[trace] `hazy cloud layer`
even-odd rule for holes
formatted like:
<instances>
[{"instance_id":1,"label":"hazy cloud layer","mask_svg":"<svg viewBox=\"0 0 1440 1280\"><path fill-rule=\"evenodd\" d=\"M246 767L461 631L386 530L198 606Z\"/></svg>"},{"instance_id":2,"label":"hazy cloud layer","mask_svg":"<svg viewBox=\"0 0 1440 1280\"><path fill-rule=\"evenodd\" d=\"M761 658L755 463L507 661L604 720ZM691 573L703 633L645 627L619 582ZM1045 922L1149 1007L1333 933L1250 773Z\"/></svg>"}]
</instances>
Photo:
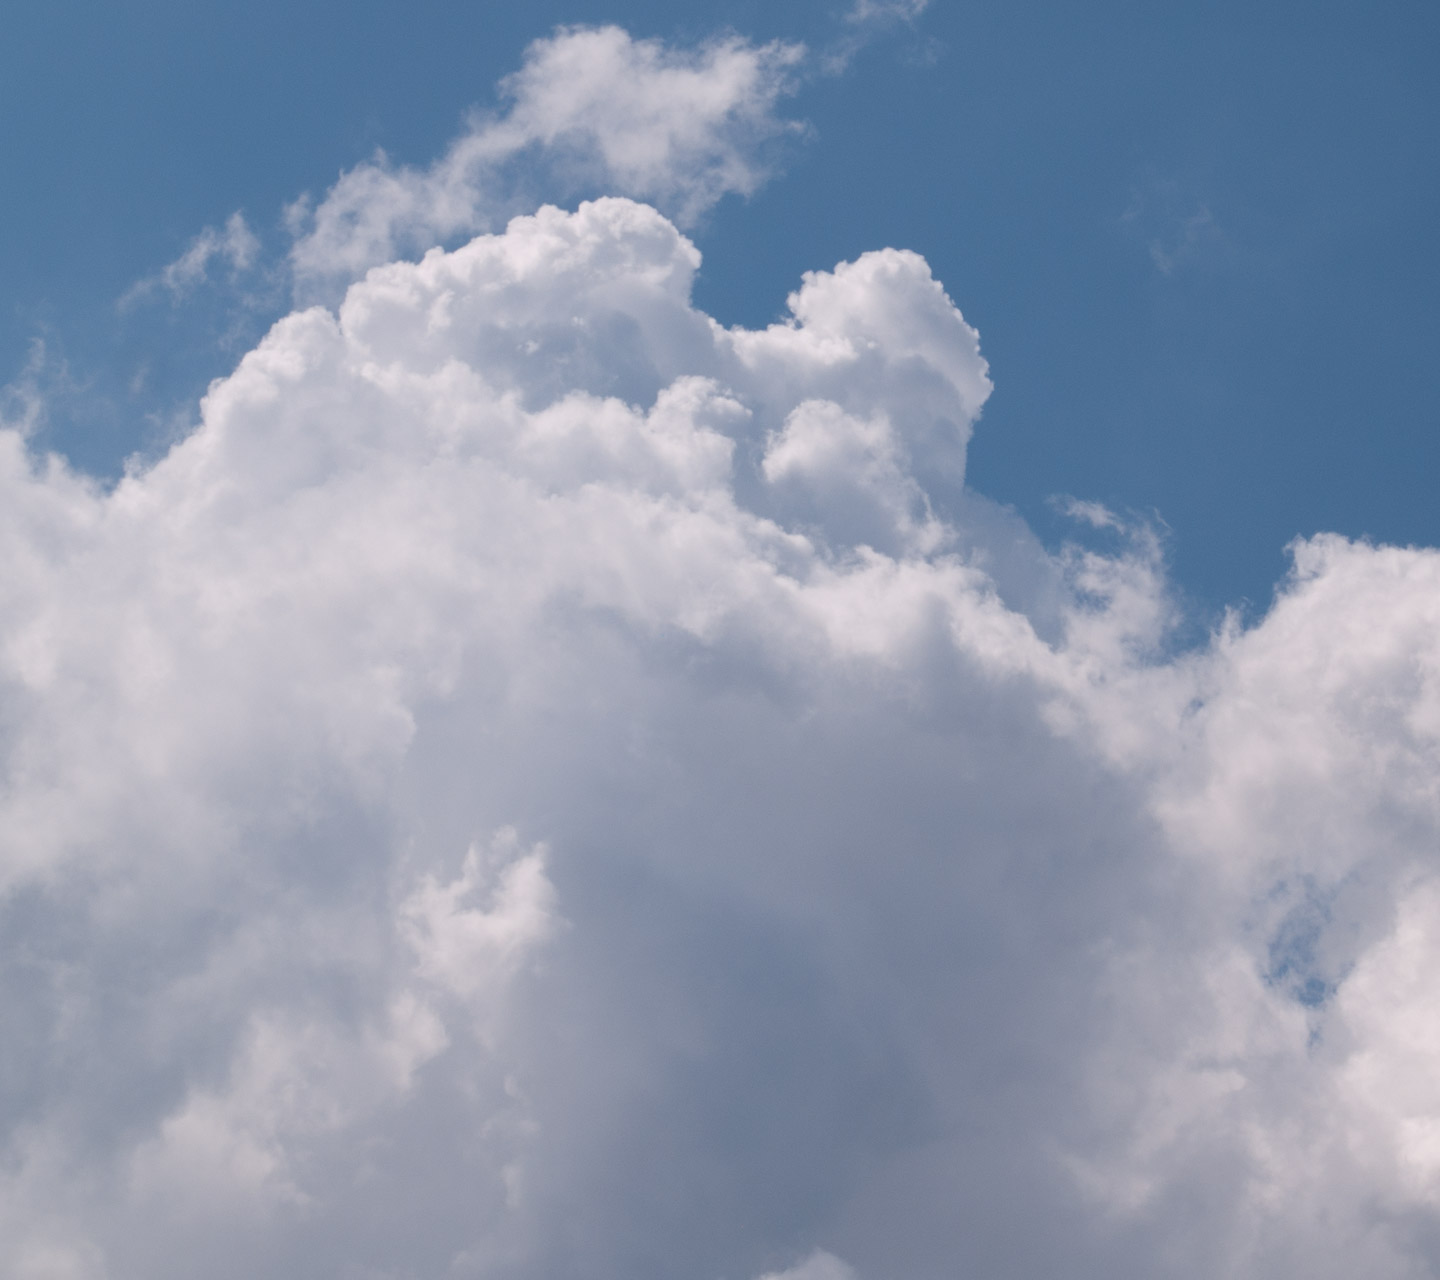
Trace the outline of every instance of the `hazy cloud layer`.
<instances>
[{"instance_id":1,"label":"hazy cloud layer","mask_svg":"<svg viewBox=\"0 0 1440 1280\"><path fill-rule=\"evenodd\" d=\"M1157 539L1082 501L1072 514L1111 549L1047 553L1015 517L963 487L965 448L991 386L976 336L918 256L888 248L799 281L787 320L761 331L725 330L689 304L698 251L659 211L615 198L527 215L458 249L371 269L338 306L290 314L206 397L196 431L110 490L29 451L16 414L0 440L0 1275L25 1280L332 1278L939 1280L954 1277L1423 1277L1440 1262L1440 1046L1428 1005L1440 975L1440 554L1321 538L1302 541L1271 613L1178 657ZM750 169L727 169L732 122L765 127L792 51L725 41L686 60L607 31L566 33L532 50L509 115L476 128L476 156L508 154L589 110L549 99L571 40L692 108L596 126L580 148L648 197L676 153L742 191ZM352 173L312 215L316 271L346 270L471 224L465 141L432 170Z\"/></svg>"}]
</instances>

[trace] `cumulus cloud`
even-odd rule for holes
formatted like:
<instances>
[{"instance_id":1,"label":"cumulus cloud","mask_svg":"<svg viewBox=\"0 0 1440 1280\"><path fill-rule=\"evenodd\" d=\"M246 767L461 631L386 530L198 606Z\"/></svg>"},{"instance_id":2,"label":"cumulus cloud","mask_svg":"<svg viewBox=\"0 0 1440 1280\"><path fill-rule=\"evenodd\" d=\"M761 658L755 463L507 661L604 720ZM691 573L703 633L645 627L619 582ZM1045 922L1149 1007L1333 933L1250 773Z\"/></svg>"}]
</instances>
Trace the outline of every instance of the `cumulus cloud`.
<instances>
[{"instance_id":1,"label":"cumulus cloud","mask_svg":"<svg viewBox=\"0 0 1440 1280\"><path fill-rule=\"evenodd\" d=\"M516 162L524 160L531 184L542 167L549 189L594 189L640 197L660 207L686 226L728 193L751 194L769 173L768 144L800 127L776 114L805 52L800 44L780 42L756 45L737 36L717 37L693 48L671 47L657 40L637 40L618 27L564 28L530 46L521 69L500 84L505 110L476 118L440 159L424 170L392 165L383 154L345 173L317 204L302 199L290 211L293 268L301 287L353 278L371 266L489 226L513 210Z\"/></svg>"},{"instance_id":2,"label":"cumulus cloud","mask_svg":"<svg viewBox=\"0 0 1440 1280\"><path fill-rule=\"evenodd\" d=\"M1440 970L1440 554L1320 537L1300 542L1270 614L1177 655L1158 539L1091 503L1072 507L1113 546L1047 552L1015 517L964 487L965 449L991 387L976 335L919 256L887 248L800 280L786 318L761 330L723 327L691 304L697 249L654 207L612 197L523 216L458 248L377 266L337 306L289 314L206 397L193 433L107 490L0 428L0 1026L0 1274L25 1280L275 1276L834 1280L884 1276L1411 1277L1434 1270L1440 1173L1427 997Z\"/></svg>"}]
</instances>

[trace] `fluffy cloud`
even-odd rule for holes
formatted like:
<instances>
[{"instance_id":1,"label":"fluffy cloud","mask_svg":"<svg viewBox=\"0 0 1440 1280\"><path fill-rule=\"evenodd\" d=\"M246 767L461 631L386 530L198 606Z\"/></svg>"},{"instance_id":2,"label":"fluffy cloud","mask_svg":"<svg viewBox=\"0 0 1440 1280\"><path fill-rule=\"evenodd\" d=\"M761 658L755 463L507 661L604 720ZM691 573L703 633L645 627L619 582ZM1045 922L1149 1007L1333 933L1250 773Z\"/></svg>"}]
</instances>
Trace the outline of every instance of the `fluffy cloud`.
<instances>
[{"instance_id":1,"label":"fluffy cloud","mask_svg":"<svg viewBox=\"0 0 1440 1280\"><path fill-rule=\"evenodd\" d=\"M727 193L751 194L767 175L766 145L798 127L775 114L806 51L798 44L776 42L758 46L730 35L687 50L633 37L617 27L563 29L529 47L522 68L500 84L509 108L494 116L478 117L442 158L425 170L391 166L384 156L346 172L316 206L302 200L291 209L292 266L302 292L353 278L371 266L463 233L474 233L506 215L517 182L515 162L524 160L530 184L539 165L549 186L596 189L644 198L688 225Z\"/></svg>"},{"instance_id":2,"label":"fluffy cloud","mask_svg":"<svg viewBox=\"0 0 1440 1280\"><path fill-rule=\"evenodd\" d=\"M991 385L975 336L918 256L888 249L804 278L784 320L760 331L723 328L689 303L697 250L654 208L610 198L523 217L458 249L374 268L339 305L290 314L206 398L194 433L108 491L0 432L0 948L1 1273L18 1277L703 1277L1421 1275L1434 1267L1440 1173L1427 997L1440 966L1434 851L1440 820L1440 555L1322 538L1303 543L1270 615L1178 657L1166 648L1171 609L1154 537L1120 527L1120 551L1047 554L1015 518L963 487L965 446ZM717 121L790 55L728 43L677 69L653 50L606 32L566 35L532 55L504 129L539 138L550 65L571 40L592 39L685 87L721 78ZM389 175L429 209L432 175ZM677 141L623 160L643 176Z\"/></svg>"}]
</instances>

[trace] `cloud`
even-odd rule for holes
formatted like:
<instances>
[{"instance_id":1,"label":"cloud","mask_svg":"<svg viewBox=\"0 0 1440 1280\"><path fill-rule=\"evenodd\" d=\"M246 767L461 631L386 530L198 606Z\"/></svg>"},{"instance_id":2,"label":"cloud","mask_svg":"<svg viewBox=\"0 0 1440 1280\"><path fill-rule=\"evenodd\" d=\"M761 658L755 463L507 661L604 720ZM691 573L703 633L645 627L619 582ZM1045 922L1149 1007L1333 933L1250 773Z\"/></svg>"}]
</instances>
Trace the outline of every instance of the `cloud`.
<instances>
[{"instance_id":1,"label":"cloud","mask_svg":"<svg viewBox=\"0 0 1440 1280\"><path fill-rule=\"evenodd\" d=\"M248 225L242 213L237 211L230 215L222 229L207 227L196 237L179 257L154 275L140 280L123 295L119 303L121 309L127 309L162 288L174 299L179 299L207 281L212 264L219 261L228 264L232 279L256 264L261 249L260 242Z\"/></svg>"},{"instance_id":2,"label":"cloud","mask_svg":"<svg viewBox=\"0 0 1440 1280\"><path fill-rule=\"evenodd\" d=\"M1209 208L1203 206L1181 220L1168 244L1160 238L1150 240L1148 247L1151 259L1162 274L1169 275L1180 265L1202 251L1205 246L1223 242L1223 236Z\"/></svg>"},{"instance_id":3,"label":"cloud","mask_svg":"<svg viewBox=\"0 0 1440 1280\"><path fill-rule=\"evenodd\" d=\"M46 415L46 399L43 381L52 363L45 340L38 338L31 341L26 360L17 377L0 388L0 429L10 432L23 439L31 439L44 422ZM59 375L63 378L66 372L62 368Z\"/></svg>"},{"instance_id":4,"label":"cloud","mask_svg":"<svg viewBox=\"0 0 1440 1280\"><path fill-rule=\"evenodd\" d=\"M12 423L0 443L0 1275L39 1277L720 1277L808 1280L947 1275L1410 1277L1434 1269L1440 1175L1427 1001L1440 961L1435 850L1440 821L1440 554L1319 537L1300 541L1270 614L1178 655L1159 541L1092 503L1069 507L1112 545L1047 552L1015 517L964 487L965 451L992 385L977 336L918 255L887 248L803 278L777 324L727 330L690 302L699 251L655 208L612 197L522 216L455 249L375 266L338 305L290 313L205 397L195 431L109 489L33 452ZM379 179L377 224L391 229L391 188Z\"/></svg>"},{"instance_id":5,"label":"cloud","mask_svg":"<svg viewBox=\"0 0 1440 1280\"><path fill-rule=\"evenodd\" d=\"M889 23L897 21L914 21L928 8L929 0L855 0L845 17L846 21L854 24L877 23Z\"/></svg>"},{"instance_id":6,"label":"cloud","mask_svg":"<svg viewBox=\"0 0 1440 1280\"><path fill-rule=\"evenodd\" d=\"M374 264L488 227L514 210L514 186L544 171L543 186L556 193L590 189L641 197L669 212L683 225L691 224L726 194L751 195L769 174L768 146L799 127L777 115L778 102L794 88L796 71L806 53L801 45L776 41L759 46L736 36L717 37L688 50L634 37L617 27L567 27L529 46L521 69L500 83L507 108L498 114L477 117L441 158L425 170L394 166L382 155L345 173L318 204L299 201L288 215L296 237L291 264L301 285L357 276ZM524 162L527 177L518 179L513 166Z\"/></svg>"},{"instance_id":7,"label":"cloud","mask_svg":"<svg viewBox=\"0 0 1440 1280\"><path fill-rule=\"evenodd\" d=\"M914 29L929 5L929 0L855 0L840 17L840 24L834 37L816 52L816 60L826 73L836 75L845 73L857 55L878 38L895 33L897 29ZM925 62L933 61L938 54L939 46L928 40L910 51L910 57Z\"/></svg>"},{"instance_id":8,"label":"cloud","mask_svg":"<svg viewBox=\"0 0 1440 1280\"><path fill-rule=\"evenodd\" d=\"M817 1139L848 1151L888 1137L826 1136L831 1112L883 1087L883 1067L845 1009L810 1003L829 986L805 943L752 901L726 850L752 822L757 857L777 838L762 802L712 820L704 848L687 848L712 767L738 787L722 738L785 725L815 663L884 667L906 631L864 603L875 592L911 618L930 613L931 583L980 581L962 566L906 565L860 547L832 492L800 493L807 534L785 527L789 485L834 471L823 449L794 447L810 414L884 447L871 530L904 547L914 518L883 493L922 472L956 485L971 424L990 388L974 337L918 257L888 251L807 279L793 297L794 319L761 332L725 331L688 304L696 251L654 210L613 199L516 220L504 234L374 271L340 309L292 314L205 399L202 426L161 460L106 492L59 466L37 472L16 434L5 436L5 853L6 1019L25 1048L7 1070L7 1268L66 1247L69 1266L164 1277L192 1271L202 1254L237 1273L299 1274L319 1257L387 1268L551 1271L578 1250L612 1273L725 1261L754 1272L775 1247L764 1224L805 1226L814 1211L766 1191L751 1160L709 1173L708 1138L745 1113L749 1089L772 1114L760 1151L806 1183ZM726 1043L732 1033L788 1061L790 1028L815 1038L793 1061L830 1100L820 1114L793 1112L792 1085ZM714 1191L747 1228L725 1241L699 1187L718 1175ZM670 1181L684 1192L649 1225L640 1203ZM567 1235L556 1222L609 1209L616 1225ZM715 1023L693 1001L702 986L723 1001ZM750 960L733 969L731 931Z\"/></svg>"},{"instance_id":9,"label":"cloud","mask_svg":"<svg viewBox=\"0 0 1440 1280\"><path fill-rule=\"evenodd\" d=\"M1229 245L1225 232L1207 203L1185 193L1176 180L1153 180L1132 192L1130 202L1120 218L1121 224L1145 241L1149 257L1158 271L1168 277L1180 269L1218 260Z\"/></svg>"},{"instance_id":10,"label":"cloud","mask_svg":"<svg viewBox=\"0 0 1440 1280\"><path fill-rule=\"evenodd\" d=\"M802 1262L794 1267L781 1272L769 1273L760 1280L855 1280L855 1272L839 1259L830 1254L817 1250Z\"/></svg>"}]
</instances>

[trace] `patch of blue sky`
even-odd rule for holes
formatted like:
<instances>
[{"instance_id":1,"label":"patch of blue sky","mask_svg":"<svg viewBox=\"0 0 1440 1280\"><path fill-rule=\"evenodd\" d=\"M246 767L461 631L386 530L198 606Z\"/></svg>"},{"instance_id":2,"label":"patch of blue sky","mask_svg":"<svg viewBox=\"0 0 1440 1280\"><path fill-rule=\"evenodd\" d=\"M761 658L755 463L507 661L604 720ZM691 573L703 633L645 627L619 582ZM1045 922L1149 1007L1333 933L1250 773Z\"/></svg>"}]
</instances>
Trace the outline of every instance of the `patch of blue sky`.
<instances>
[{"instance_id":1,"label":"patch of blue sky","mask_svg":"<svg viewBox=\"0 0 1440 1280\"><path fill-rule=\"evenodd\" d=\"M1283 991L1298 1003L1312 1009L1322 1007L1333 995L1344 975L1333 971L1335 966L1326 964L1322 951L1326 932L1334 920L1332 907L1334 895L1320 890L1309 880L1302 886L1300 899L1286 912L1268 943L1265 976L1266 983Z\"/></svg>"},{"instance_id":2,"label":"patch of blue sky","mask_svg":"<svg viewBox=\"0 0 1440 1280\"><path fill-rule=\"evenodd\" d=\"M224 372L286 302L285 289L260 271L232 281L229 258L211 260L212 286L119 302L239 209L269 262L285 250L282 209L382 148L397 161L422 166L444 151L470 107L494 105L494 85L556 24L609 22L685 43L727 28L755 40L802 39L824 59L852 52L844 72L809 77L788 111L811 128L788 144L781 175L749 198L728 197L694 231L705 258L696 300L726 322L760 323L776 316L803 273L887 244L919 250L980 332L998 387L971 446L970 483L1015 508L1050 541L1073 535L1051 499L1060 493L1164 522L1176 580L1200 618L1235 600L1264 607L1292 536L1326 530L1402 543L1440 544L1436 433L1440 191L1440 17L1432 5L1273 2L1180 8L1129 3L935 3L858 50L839 4L725 2L699 10L652 3L377 3L101 3L57 0L8 10L0 50L0 163L8 177L0 215L0 378L44 392L49 417L39 440L102 475L184 431L207 379Z\"/></svg>"}]
</instances>

